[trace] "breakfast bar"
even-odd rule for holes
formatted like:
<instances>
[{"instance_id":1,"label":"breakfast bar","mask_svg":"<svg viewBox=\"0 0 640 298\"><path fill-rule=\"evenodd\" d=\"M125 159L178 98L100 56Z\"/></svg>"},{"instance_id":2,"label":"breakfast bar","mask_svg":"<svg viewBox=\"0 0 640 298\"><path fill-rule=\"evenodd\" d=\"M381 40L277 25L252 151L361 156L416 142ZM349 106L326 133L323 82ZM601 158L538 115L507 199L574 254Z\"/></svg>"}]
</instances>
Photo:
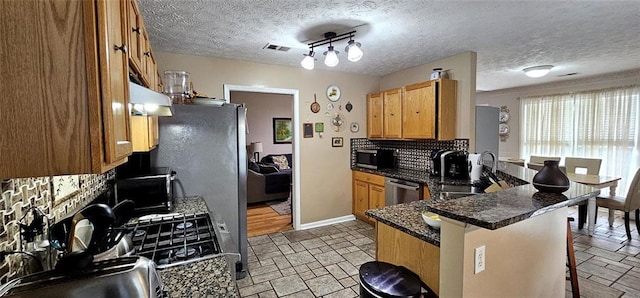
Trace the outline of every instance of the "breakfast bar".
<instances>
[{"instance_id":1,"label":"breakfast bar","mask_svg":"<svg viewBox=\"0 0 640 298\"><path fill-rule=\"evenodd\" d=\"M368 210L366 214L377 220L378 234L377 260L406 266L420 276L426 284L442 297L482 296L491 297L521 296L554 297L563 296L565 291L566 225L567 207L596 196L600 192L593 187L572 182L569 190L560 194L540 193L530 183L512 183L512 187L493 193L486 193L454 199L444 199L438 195L438 187L430 188L432 199ZM422 245L419 249L403 247L402 251L415 252L421 257L419 265L411 265L409 260L397 257L384 243L399 237L416 240L404 241L410 245ZM498 172L500 176L521 182L531 182L535 171L507 163L499 163ZM422 220L421 213L426 210L438 214L441 220L440 230L430 227ZM390 238L389 228L397 233Z\"/></svg>"}]
</instances>

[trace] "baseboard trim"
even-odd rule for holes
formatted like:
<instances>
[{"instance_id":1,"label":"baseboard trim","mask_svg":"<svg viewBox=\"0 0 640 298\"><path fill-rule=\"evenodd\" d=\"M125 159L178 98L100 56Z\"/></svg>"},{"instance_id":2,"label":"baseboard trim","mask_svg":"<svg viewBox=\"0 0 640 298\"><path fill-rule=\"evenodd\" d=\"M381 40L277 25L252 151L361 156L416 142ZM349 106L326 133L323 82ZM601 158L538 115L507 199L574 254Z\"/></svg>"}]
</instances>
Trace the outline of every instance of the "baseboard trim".
<instances>
[{"instance_id":1,"label":"baseboard trim","mask_svg":"<svg viewBox=\"0 0 640 298\"><path fill-rule=\"evenodd\" d=\"M349 215L345 216L339 217L318 221L304 224L302 224L299 226L298 230L304 230L319 227L345 222L352 221L356 219L354 215Z\"/></svg>"}]
</instances>

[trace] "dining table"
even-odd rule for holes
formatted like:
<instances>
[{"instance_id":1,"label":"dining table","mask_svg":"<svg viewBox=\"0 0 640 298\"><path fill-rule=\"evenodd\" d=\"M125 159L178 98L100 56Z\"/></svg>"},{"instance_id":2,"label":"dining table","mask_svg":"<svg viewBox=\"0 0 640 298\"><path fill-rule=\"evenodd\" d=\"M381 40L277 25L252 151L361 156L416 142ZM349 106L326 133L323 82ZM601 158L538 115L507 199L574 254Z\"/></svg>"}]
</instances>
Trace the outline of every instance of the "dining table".
<instances>
[{"instance_id":1,"label":"dining table","mask_svg":"<svg viewBox=\"0 0 640 298\"><path fill-rule=\"evenodd\" d=\"M588 185L593 187L599 189L609 188L609 193L612 197L616 194L616 189L618 185L618 182L622 177L604 176L589 174L585 174L567 173L567 177L572 181L578 183ZM596 197L588 198L587 207L587 211L588 233L591 237L593 235L595 228L595 221L597 210L596 201Z\"/></svg>"}]
</instances>

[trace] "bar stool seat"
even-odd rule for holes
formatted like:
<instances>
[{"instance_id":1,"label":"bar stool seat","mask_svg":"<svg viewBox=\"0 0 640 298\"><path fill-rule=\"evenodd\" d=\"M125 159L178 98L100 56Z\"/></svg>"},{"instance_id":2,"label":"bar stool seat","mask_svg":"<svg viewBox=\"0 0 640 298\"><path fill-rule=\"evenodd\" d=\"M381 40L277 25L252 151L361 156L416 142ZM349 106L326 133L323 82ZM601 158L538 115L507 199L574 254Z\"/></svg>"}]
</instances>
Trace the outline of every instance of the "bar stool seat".
<instances>
[{"instance_id":1,"label":"bar stool seat","mask_svg":"<svg viewBox=\"0 0 640 298\"><path fill-rule=\"evenodd\" d=\"M408 297L417 298L422 296L421 289L422 285L420 279L416 274L404 267L391 264L384 262L373 261L362 264L359 270L360 288L360 297L368 298L371 297Z\"/></svg>"}]
</instances>

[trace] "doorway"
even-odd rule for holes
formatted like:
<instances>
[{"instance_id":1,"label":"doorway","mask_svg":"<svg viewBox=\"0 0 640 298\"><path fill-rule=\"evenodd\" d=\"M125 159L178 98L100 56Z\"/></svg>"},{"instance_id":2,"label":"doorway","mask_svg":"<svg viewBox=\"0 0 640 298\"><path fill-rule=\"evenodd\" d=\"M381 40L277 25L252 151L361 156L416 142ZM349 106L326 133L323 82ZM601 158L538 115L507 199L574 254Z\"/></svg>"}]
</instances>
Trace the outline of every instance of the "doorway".
<instances>
[{"instance_id":1,"label":"doorway","mask_svg":"<svg viewBox=\"0 0 640 298\"><path fill-rule=\"evenodd\" d=\"M299 108L299 91L295 89L290 89L270 88L249 86L231 85L223 85L224 93L224 97L227 101L231 101L234 94L237 96L243 93L259 93L275 95L283 95L290 96L293 101L291 115L292 141L291 139L292 160L293 168L292 166L291 177L292 182L290 186L291 223L293 230L300 226L300 205L299 201L300 195L299 187L300 175L300 148L299 141L301 137L300 131ZM281 225L283 220L280 214L275 212L271 213L271 206L267 204L252 204L248 213L248 217L254 218L273 216L279 219ZM247 145L251 142L252 123L248 122L249 135L247 137ZM269 146L276 142L262 136L264 143L269 142ZM254 130L260 129L264 132L264 127L257 127L258 124L253 124ZM264 152L259 156L262 157L271 152ZM249 107L248 113L251 113L251 108ZM271 124L269 124L269 131L271 131ZM272 147L263 145L263 147ZM282 203L277 201L273 203ZM272 152L275 153L283 153L281 152ZM247 155L250 157L254 155Z\"/></svg>"}]
</instances>

